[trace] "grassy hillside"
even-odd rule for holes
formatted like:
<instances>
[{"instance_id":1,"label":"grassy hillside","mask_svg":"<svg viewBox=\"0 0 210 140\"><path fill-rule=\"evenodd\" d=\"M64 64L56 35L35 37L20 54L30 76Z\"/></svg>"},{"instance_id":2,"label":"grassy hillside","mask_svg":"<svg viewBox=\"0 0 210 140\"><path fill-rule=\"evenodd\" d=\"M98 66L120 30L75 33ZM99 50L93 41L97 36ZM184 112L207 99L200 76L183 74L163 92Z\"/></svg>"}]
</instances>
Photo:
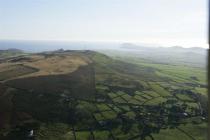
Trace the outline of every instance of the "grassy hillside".
<instances>
[{"instance_id":1,"label":"grassy hillside","mask_svg":"<svg viewBox=\"0 0 210 140\"><path fill-rule=\"evenodd\" d=\"M12 57L26 54L22 51L17 49L8 49L6 50L0 50L0 60L6 58Z\"/></svg>"}]
</instances>

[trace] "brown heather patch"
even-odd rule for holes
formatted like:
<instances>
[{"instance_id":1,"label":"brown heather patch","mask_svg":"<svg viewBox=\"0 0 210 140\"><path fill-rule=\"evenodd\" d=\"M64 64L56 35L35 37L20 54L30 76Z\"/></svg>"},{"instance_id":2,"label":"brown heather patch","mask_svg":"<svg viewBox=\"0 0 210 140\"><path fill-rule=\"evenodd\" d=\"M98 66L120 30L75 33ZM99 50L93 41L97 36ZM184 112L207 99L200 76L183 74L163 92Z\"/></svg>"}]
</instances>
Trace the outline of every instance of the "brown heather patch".
<instances>
[{"instance_id":1,"label":"brown heather patch","mask_svg":"<svg viewBox=\"0 0 210 140\"><path fill-rule=\"evenodd\" d=\"M19 74L17 74L11 78L6 79L3 81L14 80L12 79L31 77L42 76L53 75L57 75L71 73L77 70L80 66L84 66L89 64L91 61L88 57L80 54L58 54L47 57L41 54L42 55L36 55L31 55L30 57L30 61L15 62L11 62L1 63L0 66L0 72L5 72L16 71L17 68L21 66L20 65L23 67L25 66L33 69L33 68L38 70L35 72L28 73L17 75Z\"/></svg>"}]
</instances>

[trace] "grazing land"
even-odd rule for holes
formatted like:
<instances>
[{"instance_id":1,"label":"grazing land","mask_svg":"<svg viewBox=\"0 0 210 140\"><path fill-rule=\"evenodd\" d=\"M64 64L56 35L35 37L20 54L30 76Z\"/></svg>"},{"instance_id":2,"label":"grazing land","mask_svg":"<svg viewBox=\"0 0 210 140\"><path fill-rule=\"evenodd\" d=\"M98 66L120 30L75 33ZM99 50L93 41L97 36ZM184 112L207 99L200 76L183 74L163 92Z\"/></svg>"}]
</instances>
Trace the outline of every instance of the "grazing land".
<instances>
[{"instance_id":1,"label":"grazing land","mask_svg":"<svg viewBox=\"0 0 210 140\"><path fill-rule=\"evenodd\" d=\"M153 62L149 59L141 59L133 55L123 55L119 53L106 55L95 51L68 51L58 50L60 51L38 53L34 54L26 54L2 59L0 63L0 139L7 140L25 140L29 139L42 140L137 140L205 140L207 136L207 87L206 70L201 67L196 67L193 65L183 65L183 63L169 64Z\"/></svg>"}]
</instances>

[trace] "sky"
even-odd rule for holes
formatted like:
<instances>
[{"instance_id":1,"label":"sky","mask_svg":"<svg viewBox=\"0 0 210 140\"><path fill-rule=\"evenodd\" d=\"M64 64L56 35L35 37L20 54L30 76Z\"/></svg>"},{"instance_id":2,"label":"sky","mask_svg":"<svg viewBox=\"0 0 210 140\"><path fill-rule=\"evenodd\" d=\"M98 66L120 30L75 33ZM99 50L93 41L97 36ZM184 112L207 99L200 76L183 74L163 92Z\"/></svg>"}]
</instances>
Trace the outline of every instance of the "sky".
<instances>
[{"instance_id":1,"label":"sky","mask_svg":"<svg viewBox=\"0 0 210 140\"><path fill-rule=\"evenodd\" d=\"M207 47L207 25L208 21L207 16L208 11L207 0L0 0L0 40L42 40L75 41L118 42L144 43L153 44L159 44L165 46L170 46L197 47Z\"/></svg>"}]
</instances>

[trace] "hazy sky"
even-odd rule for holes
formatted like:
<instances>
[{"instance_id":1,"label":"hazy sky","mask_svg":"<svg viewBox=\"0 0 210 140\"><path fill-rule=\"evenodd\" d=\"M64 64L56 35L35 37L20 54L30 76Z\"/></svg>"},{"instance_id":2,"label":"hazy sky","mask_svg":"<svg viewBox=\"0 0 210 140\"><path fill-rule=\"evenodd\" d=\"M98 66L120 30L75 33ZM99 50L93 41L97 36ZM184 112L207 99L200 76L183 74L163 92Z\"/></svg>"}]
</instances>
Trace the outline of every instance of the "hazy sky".
<instances>
[{"instance_id":1,"label":"hazy sky","mask_svg":"<svg viewBox=\"0 0 210 140\"><path fill-rule=\"evenodd\" d=\"M15 39L26 40L58 40L81 41L111 41L134 42L169 45L183 45L184 47L195 46L205 47L207 43L207 0L0 0L0 39L7 39L11 40Z\"/></svg>"}]
</instances>

